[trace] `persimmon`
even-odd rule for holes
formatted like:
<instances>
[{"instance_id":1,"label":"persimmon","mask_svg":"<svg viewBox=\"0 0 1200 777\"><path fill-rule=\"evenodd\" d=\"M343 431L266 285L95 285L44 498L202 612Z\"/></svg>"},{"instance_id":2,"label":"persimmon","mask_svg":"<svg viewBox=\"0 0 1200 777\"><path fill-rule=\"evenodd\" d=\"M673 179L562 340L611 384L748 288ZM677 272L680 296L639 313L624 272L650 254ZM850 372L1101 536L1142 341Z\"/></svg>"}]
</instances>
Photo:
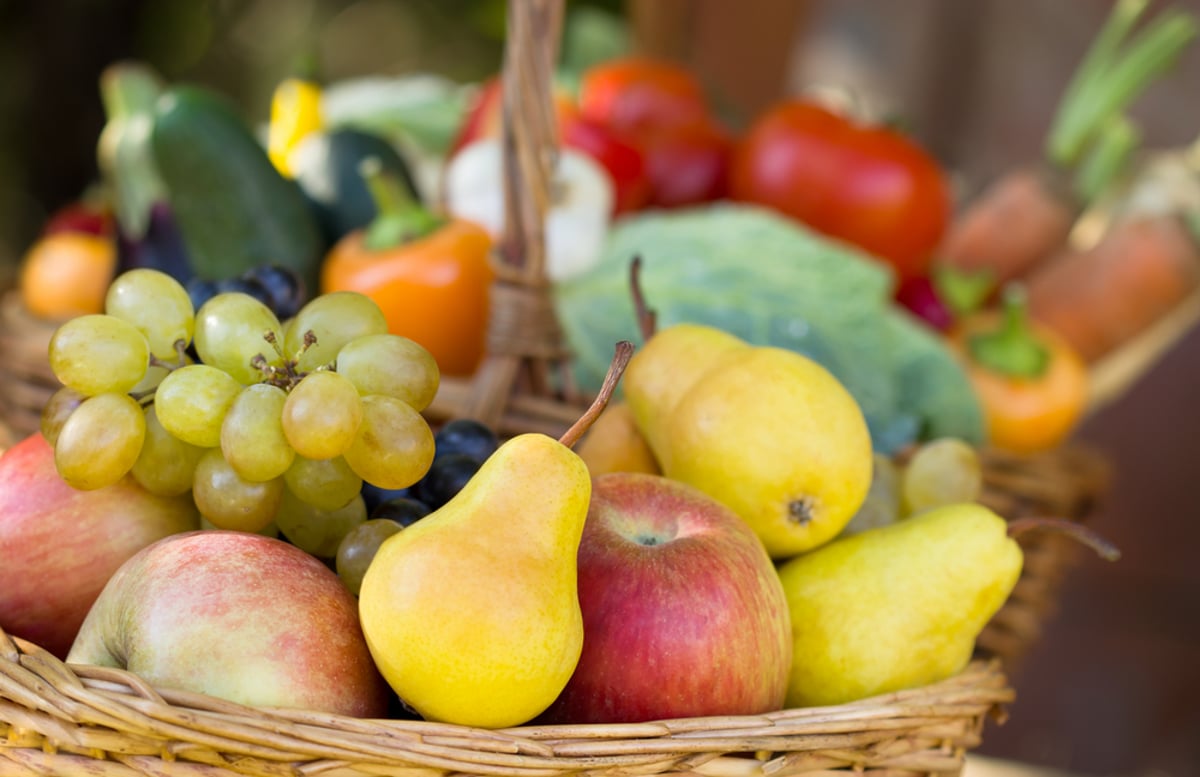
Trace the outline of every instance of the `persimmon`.
<instances>
[{"instance_id":1,"label":"persimmon","mask_svg":"<svg viewBox=\"0 0 1200 777\"><path fill-rule=\"evenodd\" d=\"M117 261L116 247L113 238L79 232L55 232L41 237L32 244L22 260L18 285L20 296L28 311L36 317L59 321L83 315L103 312L105 296L116 271Z\"/></svg>"}]
</instances>

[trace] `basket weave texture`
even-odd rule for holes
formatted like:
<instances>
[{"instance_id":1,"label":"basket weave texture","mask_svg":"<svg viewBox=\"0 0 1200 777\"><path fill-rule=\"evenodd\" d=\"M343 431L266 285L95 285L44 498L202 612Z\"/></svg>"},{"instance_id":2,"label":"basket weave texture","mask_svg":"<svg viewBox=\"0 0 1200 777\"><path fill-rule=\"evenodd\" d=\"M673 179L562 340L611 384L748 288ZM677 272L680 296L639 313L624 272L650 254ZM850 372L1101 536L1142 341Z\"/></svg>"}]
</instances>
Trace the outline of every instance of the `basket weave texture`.
<instances>
[{"instance_id":1,"label":"basket weave texture","mask_svg":"<svg viewBox=\"0 0 1200 777\"><path fill-rule=\"evenodd\" d=\"M935 684L834 707L781 710L770 714L606 725L523 727L494 731L408 719L366 720L300 711L252 708L195 694L152 688L136 676L122 670L69 665L35 645L0 632L0 775L202 776L213 775L399 775L413 777L468 774L531 777L574 774L607 777L662 774L749 775L865 775L895 777L960 774L966 752L979 745L986 720L1002 717L1014 695L1003 668L1037 637L1042 619L1052 610L1058 581L1073 559L1074 549L1061 538L1035 534L1022 537L1027 566L1011 598L979 639L976 659L958 675ZM575 391L545 277L542 225L551 195L549 181L557 142L549 97L564 0L525 0L509 3L509 32L503 75L508 230L497 254L487 357L471 380L446 379L427 413L431 422L472 416L507 434L538 430L557 436L579 417L587 401ZM1009 519L1032 515L1085 520L1108 480L1103 461L1089 450L1061 449L1032 459L984 451L985 502ZM37 430L40 407L57 386L44 359L53 325L29 319L11 293L0 309L7 332L0 344L8 371L0 385L5 420L19 436Z\"/></svg>"},{"instance_id":2,"label":"basket weave texture","mask_svg":"<svg viewBox=\"0 0 1200 777\"><path fill-rule=\"evenodd\" d=\"M276 777L286 775L435 777L462 774L525 777L577 774L603 776L693 773L711 775L829 775L846 773L894 777L960 773L966 751L978 745L988 715L1000 716L1014 695L998 662L974 661L959 674L941 683L833 707L793 709L762 715L683 719L631 724L523 727L495 731L413 720L365 720L310 712L251 708L195 694L151 689L136 676L122 670L67 665L39 647L0 632L0 777L60 775L207 777L230 774Z\"/></svg>"}]
</instances>

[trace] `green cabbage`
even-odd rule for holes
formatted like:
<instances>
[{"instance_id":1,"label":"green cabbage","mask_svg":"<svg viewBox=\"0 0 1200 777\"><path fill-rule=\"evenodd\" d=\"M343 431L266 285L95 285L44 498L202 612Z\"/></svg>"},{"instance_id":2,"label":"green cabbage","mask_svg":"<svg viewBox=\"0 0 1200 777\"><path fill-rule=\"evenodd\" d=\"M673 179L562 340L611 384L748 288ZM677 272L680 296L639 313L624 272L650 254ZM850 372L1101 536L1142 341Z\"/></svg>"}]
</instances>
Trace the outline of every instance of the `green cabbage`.
<instances>
[{"instance_id":1,"label":"green cabbage","mask_svg":"<svg viewBox=\"0 0 1200 777\"><path fill-rule=\"evenodd\" d=\"M936 336L902 312L890 301L894 280L886 267L850 246L832 240L762 208L726 202L678 210L648 212L624 218L614 225L600 260L588 273L556 286L556 308L574 359L574 375L584 390L598 389L618 339L641 343L630 288L630 262L636 255L642 258L640 285L660 328L687 321L713 325L755 344L789 348L820 362L846 386L864 411L876 449L886 453L931 434L954 435L977 443L983 436L978 403L956 361Z\"/></svg>"}]
</instances>

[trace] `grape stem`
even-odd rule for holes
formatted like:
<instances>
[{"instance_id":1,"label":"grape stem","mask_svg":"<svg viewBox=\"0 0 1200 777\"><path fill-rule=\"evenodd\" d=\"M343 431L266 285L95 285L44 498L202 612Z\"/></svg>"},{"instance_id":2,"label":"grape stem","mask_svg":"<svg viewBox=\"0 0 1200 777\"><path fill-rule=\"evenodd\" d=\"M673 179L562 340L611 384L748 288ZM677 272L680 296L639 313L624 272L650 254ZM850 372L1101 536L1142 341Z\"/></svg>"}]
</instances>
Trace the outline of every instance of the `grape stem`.
<instances>
[{"instance_id":1,"label":"grape stem","mask_svg":"<svg viewBox=\"0 0 1200 777\"><path fill-rule=\"evenodd\" d=\"M622 340L617 343L614 356L598 394L583 415L559 438L559 442L570 448L578 441L604 410L614 392L634 350L634 345L630 341Z\"/></svg>"},{"instance_id":2,"label":"grape stem","mask_svg":"<svg viewBox=\"0 0 1200 777\"><path fill-rule=\"evenodd\" d=\"M1008 532L1009 536L1015 537L1030 531L1044 530L1064 534L1091 548L1103 559L1109 561L1117 561L1121 555L1120 550L1115 545L1092 530L1076 522L1058 518L1038 517L1026 517L1013 520L1009 523Z\"/></svg>"},{"instance_id":3,"label":"grape stem","mask_svg":"<svg viewBox=\"0 0 1200 777\"><path fill-rule=\"evenodd\" d=\"M151 353L148 360L148 366L164 368L169 372L187 365L187 342L181 338L176 340L173 344L176 352L176 359L174 363L160 359ZM141 406L145 407L153 402L157 387L155 386L141 392L130 392L130 396L136 400Z\"/></svg>"},{"instance_id":4,"label":"grape stem","mask_svg":"<svg viewBox=\"0 0 1200 777\"><path fill-rule=\"evenodd\" d=\"M294 358L287 358L274 333L270 331L265 332L263 337L283 360L283 367L271 366L263 354L257 354L251 361L251 365L265 375L264 382L289 392L309 373L297 370L299 360L306 351L317 343L317 337L311 329L306 331L301 345ZM314 370L334 370L335 361Z\"/></svg>"}]
</instances>

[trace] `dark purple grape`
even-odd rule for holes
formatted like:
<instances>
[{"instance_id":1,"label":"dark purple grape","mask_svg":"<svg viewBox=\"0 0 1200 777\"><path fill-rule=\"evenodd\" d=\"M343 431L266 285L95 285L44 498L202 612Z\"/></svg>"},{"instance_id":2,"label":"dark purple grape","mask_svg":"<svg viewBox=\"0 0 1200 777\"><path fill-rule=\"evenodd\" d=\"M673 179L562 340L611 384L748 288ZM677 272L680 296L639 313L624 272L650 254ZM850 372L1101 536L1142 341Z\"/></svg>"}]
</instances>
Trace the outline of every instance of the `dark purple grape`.
<instances>
[{"instance_id":1,"label":"dark purple grape","mask_svg":"<svg viewBox=\"0 0 1200 777\"><path fill-rule=\"evenodd\" d=\"M263 265L248 270L242 277L257 283L265 289L271 300L269 305L280 320L295 316L307 300L307 290L303 278L290 268L278 265Z\"/></svg>"},{"instance_id":2,"label":"dark purple grape","mask_svg":"<svg viewBox=\"0 0 1200 777\"><path fill-rule=\"evenodd\" d=\"M411 487L396 489L383 488L364 481L361 492L368 513L374 510L379 504L392 499L411 497L413 496Z\"/></svg>"},{"instance_id":3,"label":"dark purple grape","mask_svg":"<svg viewBox=\"0 0 1200 777\"><path fill-rule=\"evenodd\" d=\"M405 527L409 526L432 512L430 506L420 500L410 497L397 497L379 503L369 514L369 519L385 519L393 521Z\"/></svg>"},{"instance_id":4,"label":"dark purple grape","mask_svg":"<svg viewBox=\"0 0 1200 777\"><path fill-rule=\"evenodd\" d=\"M461 490L482 465L482 461L467 453L461 452L451 452L436 457L426 474L413 488L416 497L434 509L441 507Z\"/></svg>"},{"instance_id":5,"label":"dark purple grape","mask_svg":"<svg viewBox=\"0 0 1200 777\"><path fill-rule=\"evenodd\" d=\"M441 426L435 434L435 461L444 456L457 453L466 454L481 464L499 447L499 441L495 432L485 424L475 419L454 419Z\"/></svg>"},{"instance_id":6,"label":"dark purple grape","mask_svg":"<svg viewBox=\"0 0 1200 777\"><path fill-rule=\"evenodd\" d=\"M258 300L269 308L273 307L270 292L260 283L252 278L240 277L238 278L228 278L217 281L217 286L220 293L237 292L246 294Z\"/></svg>"},{"instance_id":7,"label":"dark purple grape","mask_svg":"<svg viewBox=\"0 0 1200 777\"><path fill-rule=\"evenodd\" d=\"M185 286L193 305L194 309L198 311L203 304L209 299L217 294L219 290L218 283L215 281L193 277Z\"/></svg>"}]
</instances>

